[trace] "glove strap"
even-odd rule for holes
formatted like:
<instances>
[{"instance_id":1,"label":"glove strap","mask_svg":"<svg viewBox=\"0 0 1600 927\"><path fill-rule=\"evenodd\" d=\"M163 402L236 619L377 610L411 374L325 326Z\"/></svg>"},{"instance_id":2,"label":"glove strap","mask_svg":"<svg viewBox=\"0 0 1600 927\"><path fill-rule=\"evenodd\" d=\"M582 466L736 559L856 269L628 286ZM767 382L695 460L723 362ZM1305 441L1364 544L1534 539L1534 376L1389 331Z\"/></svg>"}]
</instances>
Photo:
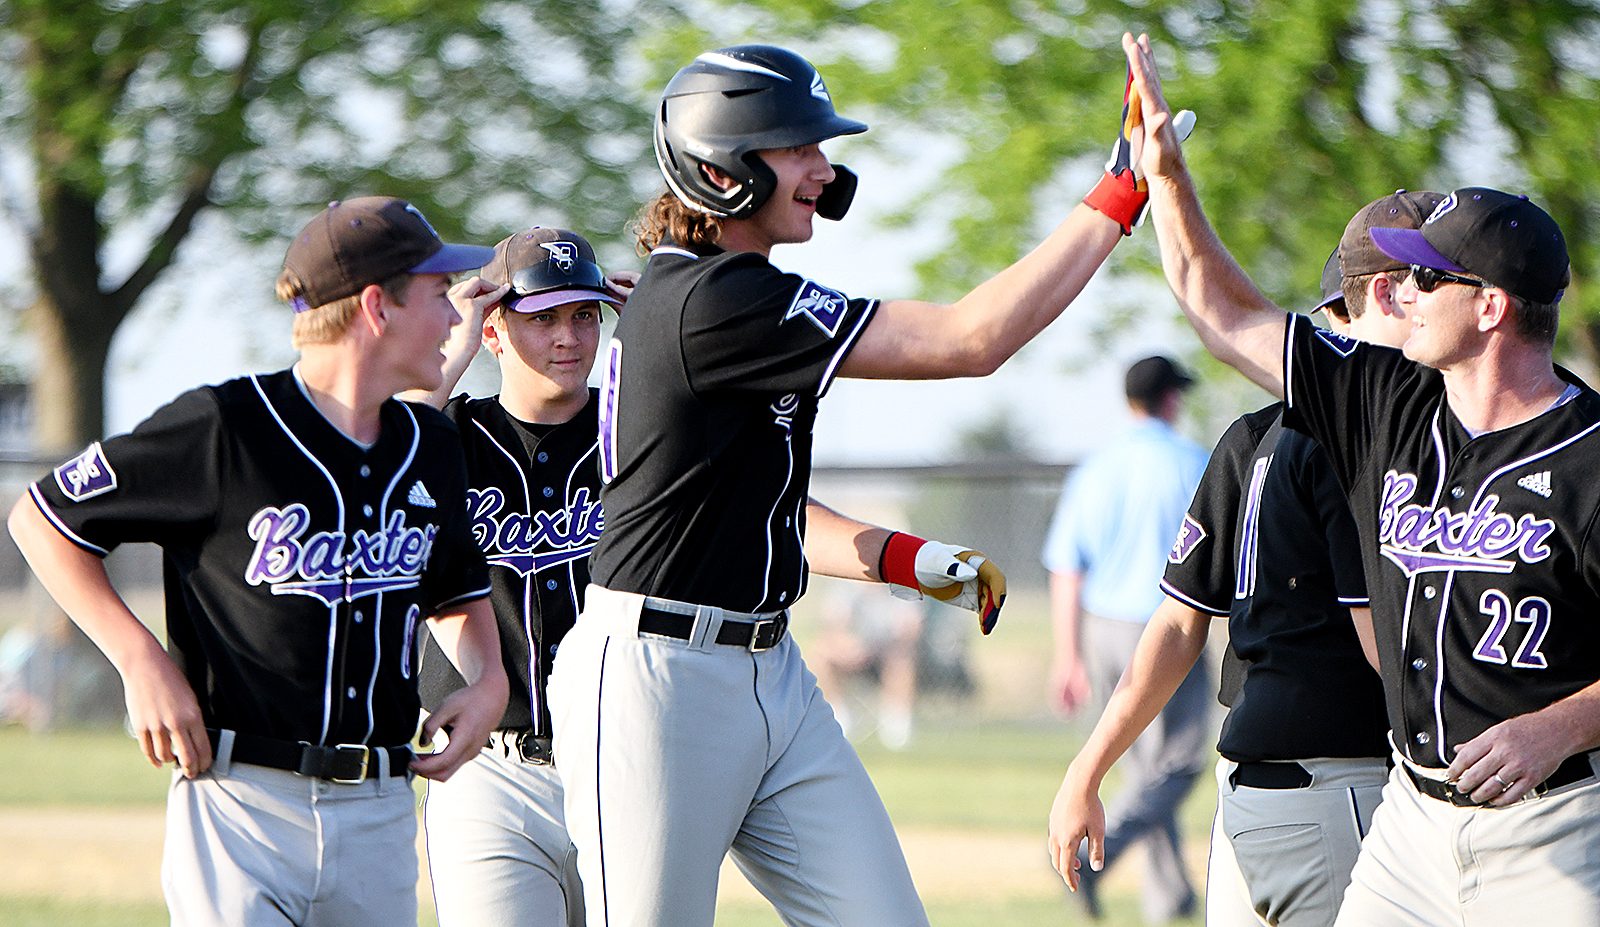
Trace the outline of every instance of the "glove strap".
<instances>
[{"instance_id":1,"label":"glove strap","mask_svg":"<svg viewBox=\"0 0 1600 927\"><path fill-rule=\"evenodd\" d=\"M926 543L924 539L901 532L892 532L880 553L879 574L884 582L905 586L915 589L920 588L915 572L915 560L918 550Z\"/></svg>"},{"instance_id":2,"label":"glove strap","mask_svg":"<svg viewBox=\"0 0 1600 927\"><path fill-rule=\"evenodd\" d=\"M1084 199L1083 202L1119 224L1124 235L1132 235L1132 229L1145 209L1149 197L1147 185L1135 179L1131 170L1112 173L1108 171Z\"/></svg>"}]
</instances>

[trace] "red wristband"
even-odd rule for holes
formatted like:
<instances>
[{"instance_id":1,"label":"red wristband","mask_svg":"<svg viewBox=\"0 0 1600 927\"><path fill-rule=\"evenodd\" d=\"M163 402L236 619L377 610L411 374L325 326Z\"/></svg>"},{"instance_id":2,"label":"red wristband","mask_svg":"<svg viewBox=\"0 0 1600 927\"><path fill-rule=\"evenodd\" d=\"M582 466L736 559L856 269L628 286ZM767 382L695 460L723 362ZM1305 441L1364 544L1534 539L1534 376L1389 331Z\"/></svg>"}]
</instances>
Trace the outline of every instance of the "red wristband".
<instances>
[{"instance_id":1,"label":"red wristband","mask_svg":"<svg viewBox=\"0 0 1600 927\"><path fill-rule=\"evenodd\" d=\"M920 589L915 573L915 558L918 551L927 541L902 532L892 532L880 554L879 573L884 582L906 586L913 589Z\"/></svg>"},{"instance_id":2,"label":"red wristband","mask_svg":"<svg viewBox=\"0 0 1600 927\"><path fill-rule=\"evenodd\" d=\"M1088 205L1119 224L1124 235L1131 235L1133 226L1138 219L1148 201L1148 188L1136 181L1131 171L1124 171L1117 174L1105 173L1097 184L1083 200Z\"/></svg>"}]
</instances>

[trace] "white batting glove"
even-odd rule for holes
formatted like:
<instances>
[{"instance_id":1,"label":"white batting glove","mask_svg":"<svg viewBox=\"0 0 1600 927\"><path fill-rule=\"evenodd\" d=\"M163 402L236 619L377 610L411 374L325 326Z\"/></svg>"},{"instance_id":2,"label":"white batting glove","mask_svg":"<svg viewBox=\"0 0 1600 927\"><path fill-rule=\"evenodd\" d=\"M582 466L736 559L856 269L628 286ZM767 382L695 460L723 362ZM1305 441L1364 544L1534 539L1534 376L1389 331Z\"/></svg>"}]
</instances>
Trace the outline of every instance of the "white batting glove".
<instances>
[{"instance_id":1,"label":"white batting glove","mask_svg":"<svg viewBox=\"0 0 1600 927\"><path fill-rule=\"evenodd\" d=\"M973 611L978 615L982 632L987 635L994 627L1006 594L1006 582L1003 572L980 552L897 532L891 536L884 550L881 572L885 580L893 585L893 592L897 597L914 600L926 595L943 602Z\"/></svg>"}]
</instances>

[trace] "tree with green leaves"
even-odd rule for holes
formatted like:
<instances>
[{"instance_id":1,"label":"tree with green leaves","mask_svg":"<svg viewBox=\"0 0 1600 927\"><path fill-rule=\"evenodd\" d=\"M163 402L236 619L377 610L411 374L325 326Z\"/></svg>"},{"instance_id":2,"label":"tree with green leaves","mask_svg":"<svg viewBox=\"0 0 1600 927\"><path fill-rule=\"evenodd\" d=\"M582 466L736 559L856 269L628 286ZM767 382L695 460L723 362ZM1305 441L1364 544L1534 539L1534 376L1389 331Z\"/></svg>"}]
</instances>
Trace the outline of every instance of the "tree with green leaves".
<instances>
[{"instance_id":1,"label":"tree with green leaves","mask_svg":"<svg viewBox=\"0 0 1600 927\"><path fill-rule=\"evenodd\" d=\"M1350 216L1364 203L1399 188L1447 190L1472 183L1525 192L1551 212L1567 234L1576 279L1565 300L1570 345L1593 357L1600 342L1600 299L1583 284L1600 268L1600 170L1600 4L1575 0L1515 4L1497 0L973 0L874 0L763 0L764 15L745 25L747 36L799 44L818 61L846 112L867 109L964 140L965 155L928 196L956 210L954 239L920 268L929 293L957 292L1012 261L1034 241L1039 194L1066 169L1103 160L1114 130L1124 73L1121 33L1151 33L1173 105L1197 111L1200 126L1186 147L1205 207L1225 243L1268 294L1288 307L1311 302L1321 267ZM1119 262L1152 262L1155 250L1148 244L1119 250Z\"/></svg>"},{"instance_id":2,"label":"tree with green leaves","mask_svg":"<svg viewBox=\"0 0 1600 927\"><path fill-rule=\"evenodd\" d=\"M672 11L654 0L634 0L625 19L600 0L422 3L417 0L227 0L10 0L0 13L0 153L27 159L35 177L29 194L8 197L7 212L24 230L36 290L27 322L38 342L34 395L39 450L51 455L102 436L104 368L113 336L132 308L172 263L203 212L218 207L245 236L280 240L331 199L379 191L418 203L446 238L494 240L540 216L581 225L593 240L617 239L650 180L649 111L635 99L628 52L638 29L652 29ZM134 270L114 280L106 272L109 241L139 241ZM269 295L271 280L240 282Z\"/></svg>"}]
</instances>

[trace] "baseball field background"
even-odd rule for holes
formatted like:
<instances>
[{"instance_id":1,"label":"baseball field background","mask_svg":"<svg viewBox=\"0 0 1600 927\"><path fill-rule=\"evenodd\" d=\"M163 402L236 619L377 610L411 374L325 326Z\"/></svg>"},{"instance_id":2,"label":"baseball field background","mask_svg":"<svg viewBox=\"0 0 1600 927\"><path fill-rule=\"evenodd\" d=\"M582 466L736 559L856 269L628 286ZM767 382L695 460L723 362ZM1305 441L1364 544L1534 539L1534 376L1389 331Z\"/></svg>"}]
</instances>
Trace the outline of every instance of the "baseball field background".
<instances>
[{"instance_id":1,"label":"baseball field background","mask_svg":"<svg viewBox=\"0 0 1600 927\"><path fill-rule=\"evenodd\" d=\"M1087 731L1087 718L1064 723L1044 709L1043 689L1050 644L1049 619L1043 592L1024 592L1012 598L993 637L967 636L965 658L974 685L972 692L930 691L919 703L916 734L907 750L887 751L868 730L857 746L889 809L934 927L1025 927L1088 923L1048 864L1045 852L1045 818L1066 765ZM142 927L167 923L159 883L164 791L170 774L147 766L132 739L116 728L35 734L15 724L0 731L0 927L78 925L89 927ZM724 873L717 923L729 927L780 927L779 919L730 864ZM1131 853L1102 883L1107 925L1140 925L1135 891L1142 853ZM1214 790L1205 776L1185 806L1187 849L1196 886L1202 885ZM796 613L795 633L802 646L816 633L818 588ZM422 925L434 923L425 881L419 884ZM870 714L872 691L864 688L851 696Z\"/></svg>"}]
</instances>

